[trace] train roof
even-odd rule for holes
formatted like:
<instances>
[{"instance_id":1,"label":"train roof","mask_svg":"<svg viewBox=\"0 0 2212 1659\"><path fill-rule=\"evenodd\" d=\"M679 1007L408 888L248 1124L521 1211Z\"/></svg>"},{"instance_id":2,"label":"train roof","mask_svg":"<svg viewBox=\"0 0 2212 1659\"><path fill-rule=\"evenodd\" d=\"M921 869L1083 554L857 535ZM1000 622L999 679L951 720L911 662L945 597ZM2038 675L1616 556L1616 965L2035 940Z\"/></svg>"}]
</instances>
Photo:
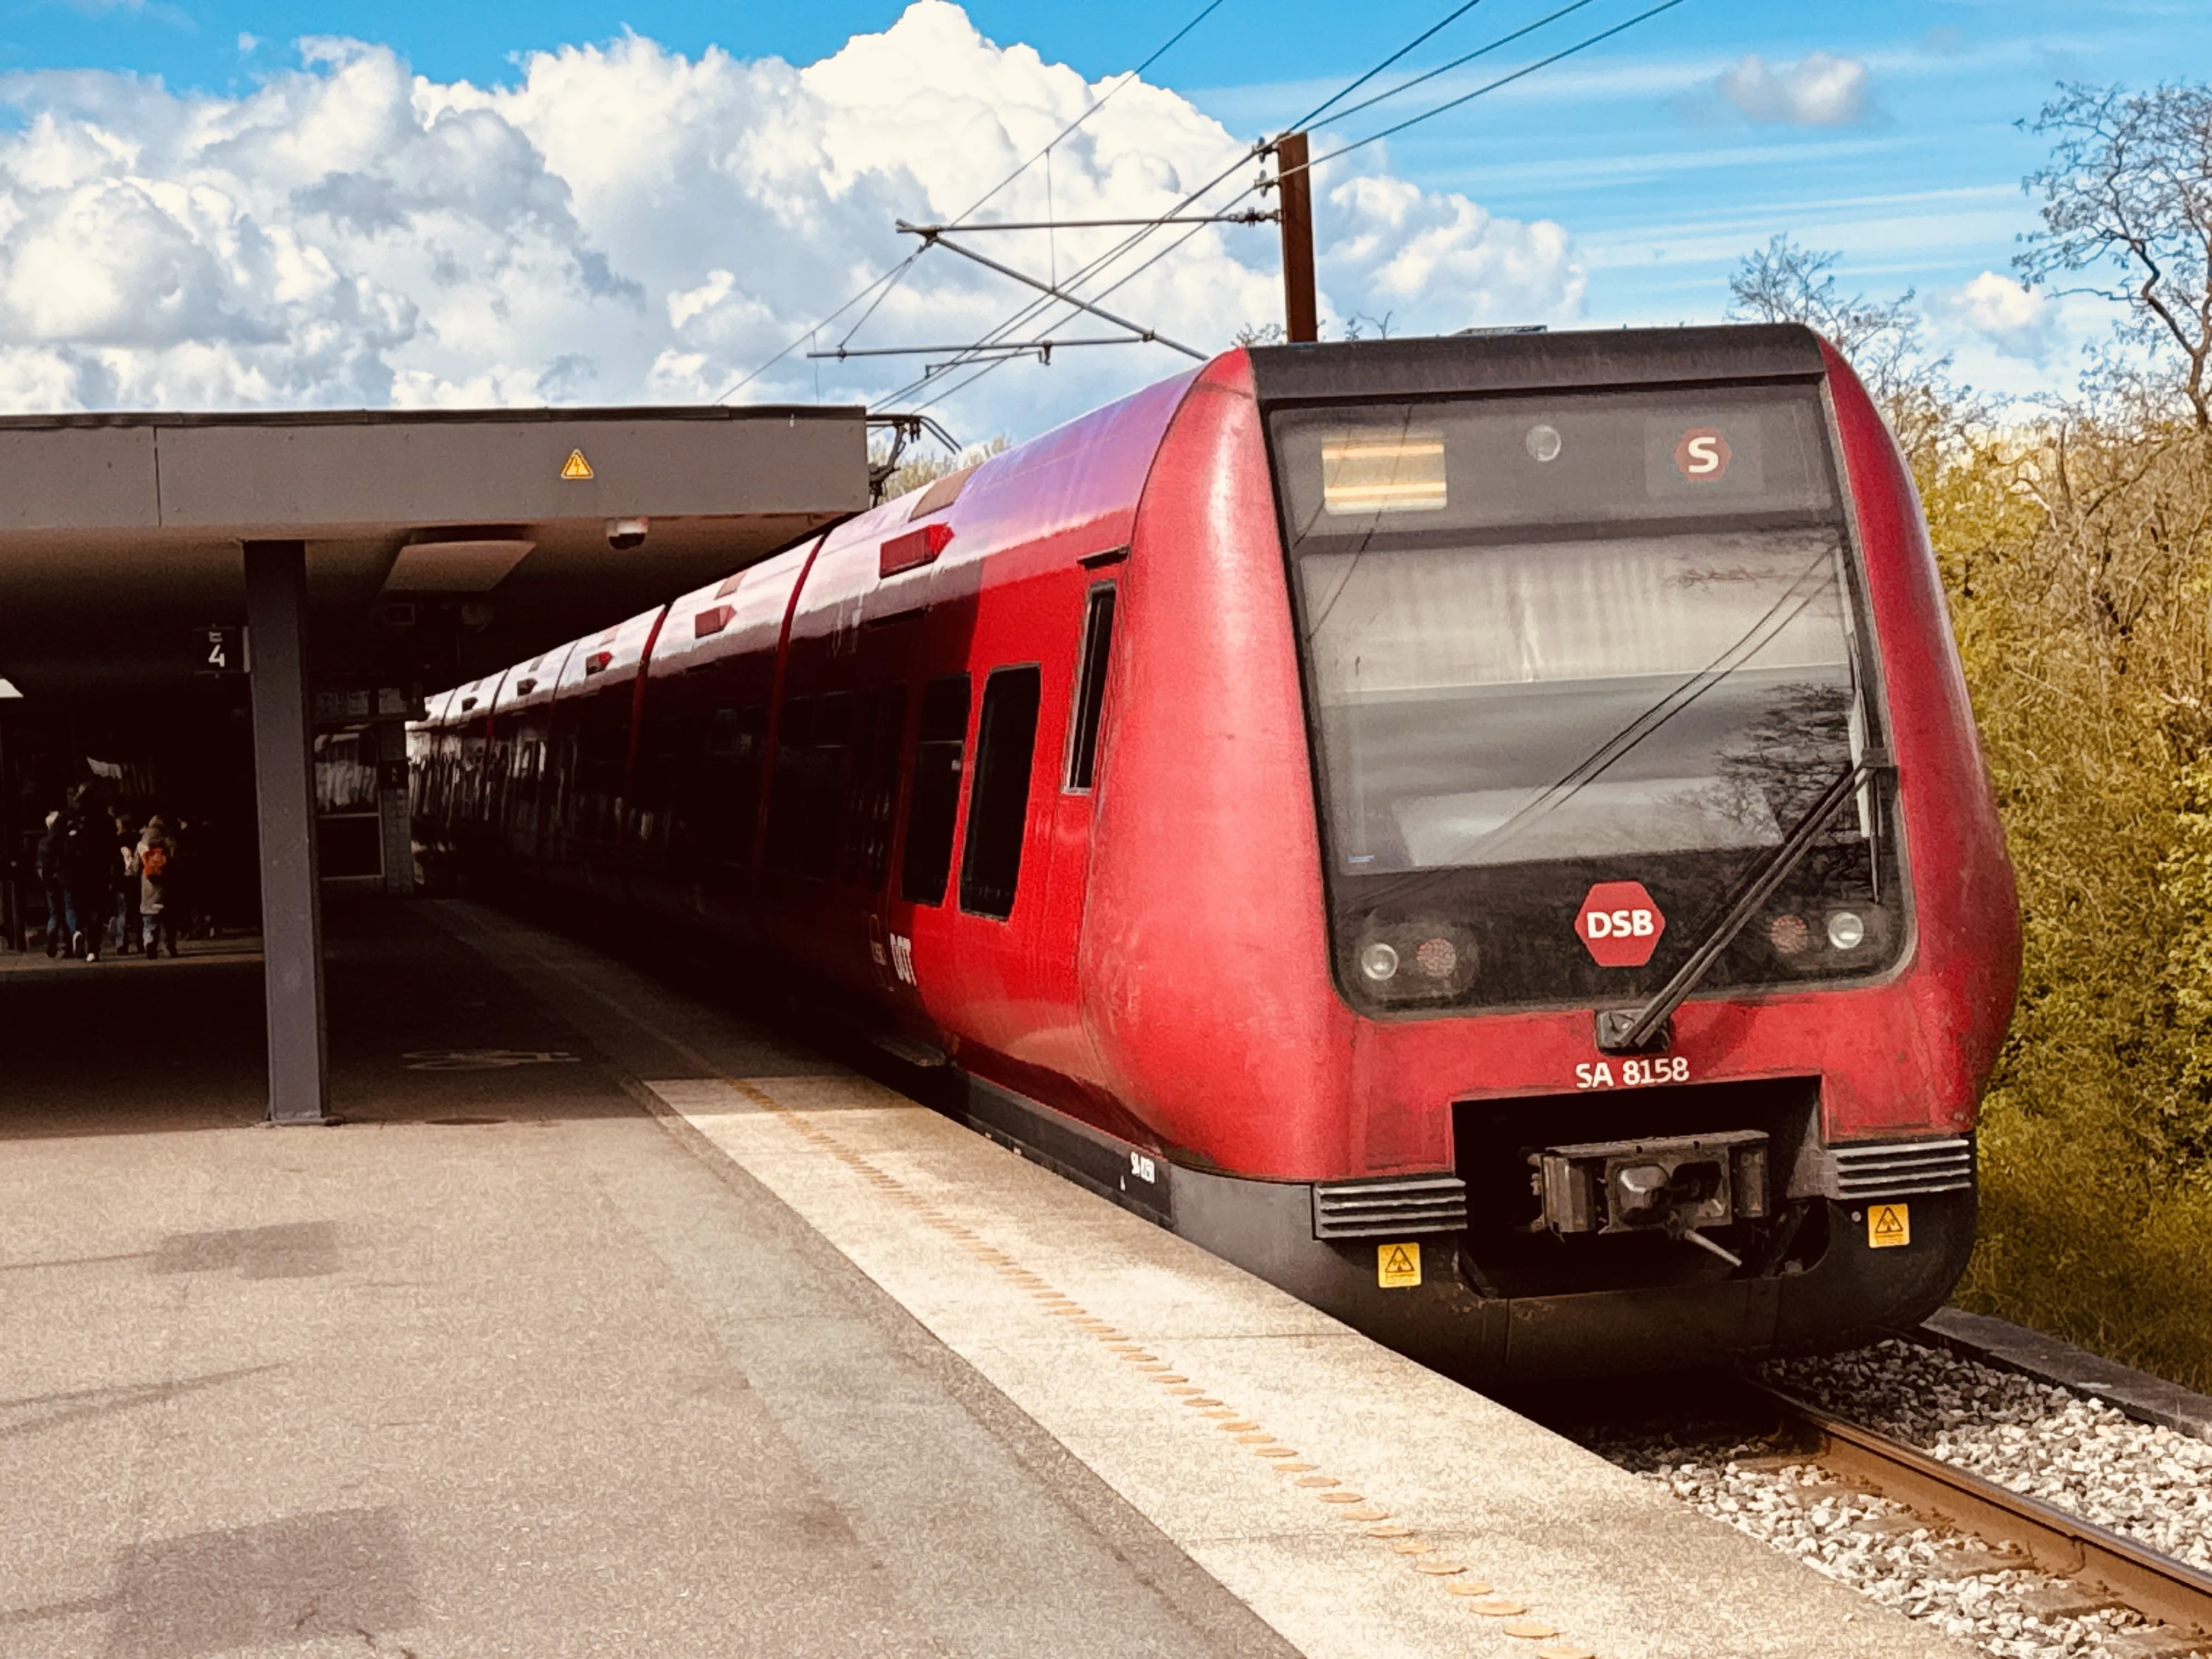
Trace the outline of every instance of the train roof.
<instances>
[{"instance_id":1,"label":"train roof","mask_svg":"<svg viewBox=\"0 0 2212 1659\"><path fill-rule=\"evenodd\" d=\"M666 613L651 672L677 673L759 644L763 631L779 632L792 590L812 555L799 633L836 607L858 605L862 616L919 606L968 566L1013 542L1086 534L1104 546L1126 538L1152 459L1183 397L1201 368L1145 387L924 487L861 512L809 541L536 659L524 675L538 679L532 700L565 691L602 672L619 675L639 661L655 619ZM1256 394L1263 405L1723 381L1811 380L1826 372L1820 337L1797 324L1484 334L1238 348L1249 360ZM884 574L884 545L931 523L951 532L940 550L908 569ZM482 683L459 689L446 717L459 719L465 695L483 696ZM556 684L542 671L566 656Z\"/></svg>"},{"instance_id":2,"label":"train roof","mask_svg":"<svg viewBox=\"0 0 2212 1659\"><path fill-rule=\"evenodd\" d=\"M1661 383L1814 379L1826 372L1820 339L1812 330L1794 323L1443 337L1248 348L1256 392L1263 405L1308 402L1630 386Z\"/></svg>"}]
</instances>

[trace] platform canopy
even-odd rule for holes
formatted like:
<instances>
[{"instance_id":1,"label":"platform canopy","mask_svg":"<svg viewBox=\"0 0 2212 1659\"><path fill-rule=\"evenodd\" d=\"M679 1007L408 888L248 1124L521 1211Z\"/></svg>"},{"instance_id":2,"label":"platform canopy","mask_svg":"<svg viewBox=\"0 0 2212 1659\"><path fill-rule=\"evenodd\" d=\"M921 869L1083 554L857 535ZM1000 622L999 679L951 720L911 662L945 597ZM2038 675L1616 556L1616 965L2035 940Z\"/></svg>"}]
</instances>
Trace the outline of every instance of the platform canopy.
<instances>
[{"instance_id":1,"label":"platform canopy","mask_svg":"<svg viewBox=\"0 0 2212 1659\"><path fill-rule=\"evenodd\" d=\"M249 688L272 1122L329 1123L314 750L319 708L362 709L382 743L415 697L498 668L677 597L866 506L871 494L864 409L711 406L601 410L23 416L0 419L0 677L16 694L0 705L40 717L108 703L136 720L209 667L210 647ZM402 857L410 857L402 763L396 828Z\"/></svg>"},{"instance_id":2,"label":"platform canopy","mask_svg":"<svg viewBox=\"0 0 2212 1659\"><path fill-rule=\"evenodd\" d=\"M867 504L866 423L859 407L703 407L575 410L21 416L0 418L0 672L29 699L90 693L192 669L194 630L244 621L244 543L295 540L305 544L311 671L319 679L446 684L505 665L731 571ZM611 520L647 519L641 543L611 545Z\"/></svg>"}]
</instances>

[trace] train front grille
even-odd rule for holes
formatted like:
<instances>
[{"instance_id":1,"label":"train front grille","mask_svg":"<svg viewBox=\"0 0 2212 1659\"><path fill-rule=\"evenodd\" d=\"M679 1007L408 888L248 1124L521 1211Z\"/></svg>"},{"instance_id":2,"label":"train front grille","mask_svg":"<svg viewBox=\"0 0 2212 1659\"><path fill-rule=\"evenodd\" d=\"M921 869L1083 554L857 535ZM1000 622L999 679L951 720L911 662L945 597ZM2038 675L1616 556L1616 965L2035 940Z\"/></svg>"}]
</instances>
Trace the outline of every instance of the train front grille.
<instances>
[{"instance_id":1,"label":"train front grille","mask_svg":"<svg viewBox=\"0 0 2212 1659\"><path fill-rule=\"evenodd\" d=\"M1316 1183L1313 1188L1313 1231L1316 1239L1405 1237L1411 1234L1462 1231L1468 1224L1467 1183L1455 1175L1437 1175Z\"/></svg>"},{"instance_id":2,"label":"train front grille","mask_svg":"<svg viewBox=\"0 0 2212 1659\"><path fill-rule=\"evenodd\" d=\"M1974 1183L1974 1156L1972 1140L1964 1137L1877 1145L1842 1145L1827 1149L1833 1173L1833 1196L1846 1202L1925 1195L1966 1189Z\"/></svg>"}]
</instances>

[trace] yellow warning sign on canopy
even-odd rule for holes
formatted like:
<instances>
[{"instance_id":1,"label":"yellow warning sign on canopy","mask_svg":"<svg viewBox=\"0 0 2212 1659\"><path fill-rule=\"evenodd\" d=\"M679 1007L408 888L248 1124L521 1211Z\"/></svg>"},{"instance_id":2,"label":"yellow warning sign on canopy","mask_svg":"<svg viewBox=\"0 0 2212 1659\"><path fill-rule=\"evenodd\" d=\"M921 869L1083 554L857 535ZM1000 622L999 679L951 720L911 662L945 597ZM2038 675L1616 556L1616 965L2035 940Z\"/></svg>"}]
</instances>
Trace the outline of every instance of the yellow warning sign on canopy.
<instances>
[{"instance_id":1,"label":"yellow warning sign on canopy","mask_svg":"<svg viewBox=\"0 0 2212 1659\"><path fill-rule=\"evenodd\" d=\"M1888 1248L1906 1246L1910 1241L1909 1206L1901 1204L1876 1205L1870 1207L1867 1217L1868 1239L1869 1248Z\"/></svg>"},{"instance_id":2,"label":"yellow warning sign on canopy","mask_svg":"<svg viewBox=\"0 0 2212 1659\"><path fill-rule=\"evenodd\" d=\"M1422 1282L1419 1243L1409 1242L1377 1246L1377 1284L1383 1288L1418 1287Z\"/></svg>"},{"instance_id":3,"label":"yellow warning sign on canopy","mask_svg":"<svg viewBox=\"0 0 2212 1659\"><path fill-rule=\"evenodd\" d=\"M560 470L559 477L565 481L589 480L594 477L593 471L580 447L572 450Z\"/></svg>"}]
</instances>

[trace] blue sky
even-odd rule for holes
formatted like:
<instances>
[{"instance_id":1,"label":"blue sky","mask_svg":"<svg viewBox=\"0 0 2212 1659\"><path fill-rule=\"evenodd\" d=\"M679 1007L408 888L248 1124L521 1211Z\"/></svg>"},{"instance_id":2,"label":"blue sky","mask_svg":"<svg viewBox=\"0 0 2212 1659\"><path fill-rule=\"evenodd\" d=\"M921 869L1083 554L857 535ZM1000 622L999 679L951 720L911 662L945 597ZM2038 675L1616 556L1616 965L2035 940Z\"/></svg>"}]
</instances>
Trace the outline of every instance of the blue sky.
<instances>
[{"instance_id":1,"label":"blue sky","mask_svg":"<svg viewBox=\"0 0 2212 1659\"><path fill-rule=\"evenodd\" d=\"M1778 232L1842 253L1844 283L1882 296L1917 288L1938 337L1976 383L2014 392L2064 382L2074 349L2102 333L2106 313L2093 301L2035 307L1992 288L2035 216L2020 185L2044 147L2021 127L2062 78L2142 84L2212 73L2212 5L2170 3L2060 4L2057 0L1886 0L1831 8L1688 0L1626 35L1395 138L1364 161L1442 204L1465 197L1502 222L1559 226L1575 276L1500 287L1494 304L1595 325L1711 319L1725 306L1725 275L1739 255ZM516 88L529 77L532 54L638 36L690 59L716 46L737 58L811 65L900 18L900 3L589 3L273 4L263 0L0 0L0 73L21 123L57 100L108 112L126 94L98 75L88 83L55 70L155 77L172 112L201 95L239 106L301 70L302 38L337 34L381 46L430 82ZM1442 15L1448 0L1381 0L1354 9L1310 0L1228 0L1147 76L1243 139L1278 127ZM1096 82L1133 64L1189 18L1200 0L1131 0L1109 7L974 0L966 15L1000 49L1023 46ZM1425 69L1543 14L1559 0L1486 0L1403 65ZM1584 10L1491 60L1507 69L1640 10L1642 0L1592 0ZM632 285L679 322L720 302L703 254L693 276ZM530 383L450 373L440 383L507 399L560 395L558 377L541 363ZM871 129L887 163L933 136L892 118ZM1480 82L1469 69L1403 103L1407 112ZM1147 357L1142 368L1086 371L1085 388L1172 368ZM1342 309L1391 310L1385 290L1350 287ZM1542 251L1500 242L1487 270L1500 270ZM1348 124L1341 137L1362 137L1401 107L1392 104ZM1261 230L1229 256L1265 266ZM887 232L863 236L870 258L897 247ZM211 399L253 400L251 375ZM607 291L626 282L617 246ZM581 237L606 235L580 208ZM698 352L708 380L726 360Z\"/></svg>"}]
</instances>

